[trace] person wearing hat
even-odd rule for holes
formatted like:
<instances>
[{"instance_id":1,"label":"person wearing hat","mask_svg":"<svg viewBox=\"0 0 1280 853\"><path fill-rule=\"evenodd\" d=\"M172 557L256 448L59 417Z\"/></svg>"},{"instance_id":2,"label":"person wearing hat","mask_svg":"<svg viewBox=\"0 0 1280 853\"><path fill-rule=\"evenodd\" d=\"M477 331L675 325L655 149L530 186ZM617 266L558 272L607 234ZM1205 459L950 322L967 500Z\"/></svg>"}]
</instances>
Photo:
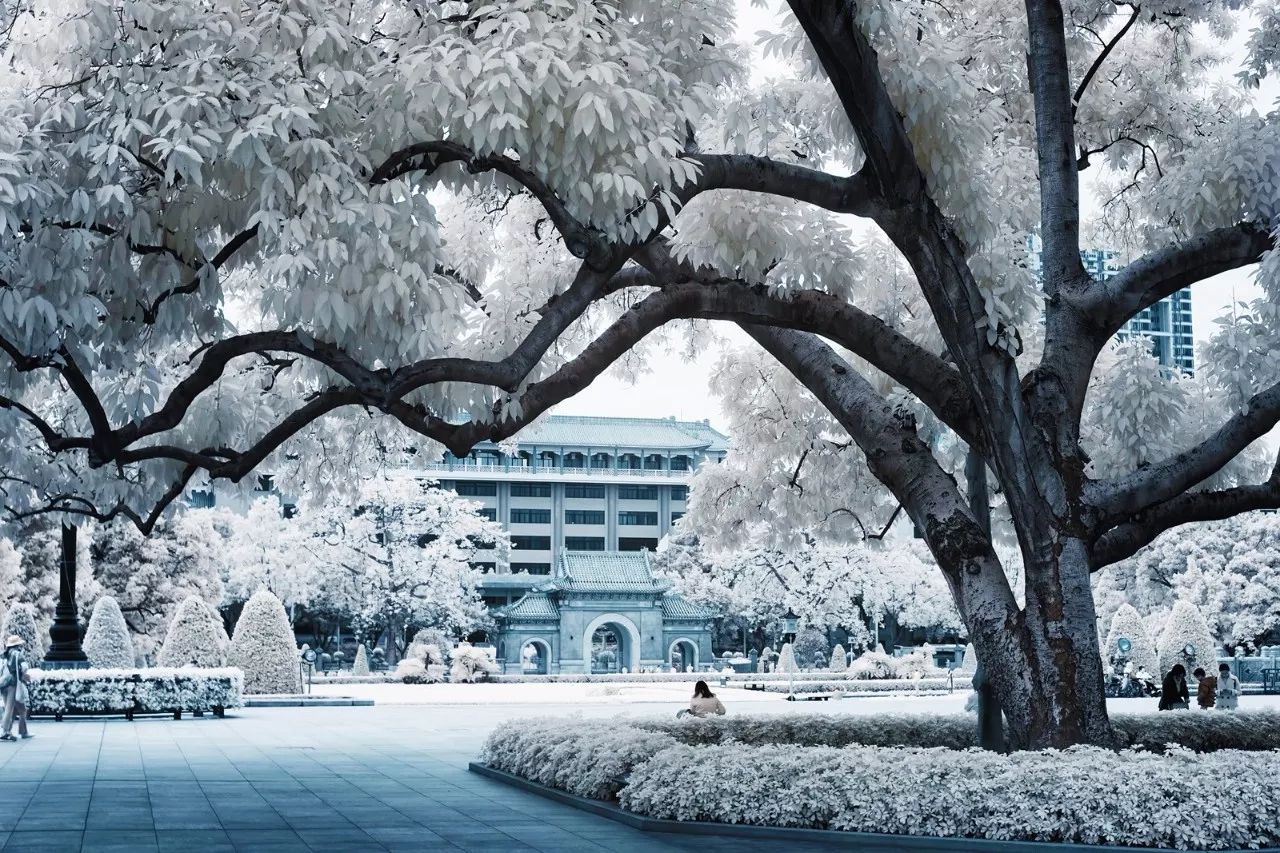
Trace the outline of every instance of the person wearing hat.
<instances>
[{"instance_id":1,"label":"person wearing hat","mask_svg":"<svg viewBox=\"0 0 1280 853\"><path fill-rule=\"evenodd\" d=\"M0 673L0 692L3 696L4 706L1 741L13 741L17 739L11 733L15 717L18 722L20 736L25 739L31 737L27 728L27 711L28 695L27 684L29 680L28 669L23 650L25 643L19 635L11 635L6 639L3 660L3 669Z\"/></svg>"}]
</instances>

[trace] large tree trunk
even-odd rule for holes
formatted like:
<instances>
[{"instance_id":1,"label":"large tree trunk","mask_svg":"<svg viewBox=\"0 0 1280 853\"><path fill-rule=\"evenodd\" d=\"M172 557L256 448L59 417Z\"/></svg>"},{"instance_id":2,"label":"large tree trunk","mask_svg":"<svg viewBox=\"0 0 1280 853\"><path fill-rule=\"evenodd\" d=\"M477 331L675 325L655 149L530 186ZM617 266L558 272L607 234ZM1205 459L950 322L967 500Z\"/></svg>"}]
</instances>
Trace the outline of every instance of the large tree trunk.
<instances>
[{"instance_id":1,"label":"large tree trunk","mask_svg":"<svg viewBox=\"0 0 1280 853\"><path fill-rule=\"evenodd\" d=\"M1112 746L1115 741L1105 706L1104 677L1084 543L1069 539L1057 553L1050 552L1027 561L1027 605L1022 611L1020 623L1001 633L971 631L977 655L983 663L1005 715L1008 747L1015 749L1062 748L1081 743ZM981 614L962 613L967 621L981 618Z\"/></svg>"}]
</instances>

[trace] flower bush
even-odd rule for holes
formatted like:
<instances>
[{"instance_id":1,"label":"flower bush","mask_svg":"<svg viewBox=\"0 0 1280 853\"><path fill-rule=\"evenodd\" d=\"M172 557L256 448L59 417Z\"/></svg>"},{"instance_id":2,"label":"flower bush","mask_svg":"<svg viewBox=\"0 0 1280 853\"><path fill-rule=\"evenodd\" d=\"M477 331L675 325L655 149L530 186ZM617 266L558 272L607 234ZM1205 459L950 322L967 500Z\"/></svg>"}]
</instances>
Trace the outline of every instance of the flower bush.
<instances>
[{"instance_id":1,"label":"flower bush","mask_svg":"<svg viewBox=\"0 0 1280 853\"><path fill-rule=\"evenodd\" d=\"M283 606L278 598L267 590L260 590L254 594L246 604L236 624L230 650L230 664L243 670L245 678L245 692L251 694L285 694L298 692L300 675L293 633Z\"/></svg>"},{"instance_id":2,"label":"flower bush","mask_svg":"<svg viewBox=\"0 0 1280 853\"><path fill-rule=\"evenodd\" d=\"M110 596L103 596L95 603L83 641L83 648L90 666L97 668L133 668L136 663L134 648L128 627L116 600Z\"/></svg>"},{"instance_id":3,"label":"flower bush","mask_svg":"<svg viewBox=\"0 0 1280 853\"><path fill-rule=\"evenodd\" d=\"M931 649L927 646L909 654L898 657L879 651L867 651L854 660L848 668L848 672L856 678L867 679L894 679L941 677L947 675L947 670L936 666L933 661Z\"/></svg>"},{"instance_id":4,"label":"flower bush","mask_svg":"<svg viewBox=\"0 0 1280 853\"><path fill-rule=\"evenodd\" d=\"M681 744L667 748L633 767L618 799L624 809L657 818L829 829L907 835L1173 847L1181 849L1239 848L1280 843L1280 799L1275 798L1276 757L1267 754L1234 752L1205 756L1178 749L1164 755L1087 747L1007 755L975 750L864 747L720 746L695 747ZM1143 796L1114 796L1116 792L1143 792Z\"/></svg>"},{"instance_id":5,"label":"flower bush","mask_svg":"<svg viewBox=\"0 0 1280 853\"><path fill-rule=\"evenodd\" d=\"M226 663L230 643L221 620L202 599L196 596L188 596L180 605L171 622L158 656L158 665L162 667L174 667L191 666L207 668L223 667Z\"/></svg>"},{"instance_id":6,"label":"flower bush","mask_svg":"<svg viewBox=\"0 0 1280 853\"><path fill-rule=\"evenodd\" d=\"M180 711L195 712L240 707L243 703L243 673L237 669L201 669L185 668L44 670L31 670L29 707L32 713L45 714L128 712L153 713Z\"/></svg>"}]
</instances>

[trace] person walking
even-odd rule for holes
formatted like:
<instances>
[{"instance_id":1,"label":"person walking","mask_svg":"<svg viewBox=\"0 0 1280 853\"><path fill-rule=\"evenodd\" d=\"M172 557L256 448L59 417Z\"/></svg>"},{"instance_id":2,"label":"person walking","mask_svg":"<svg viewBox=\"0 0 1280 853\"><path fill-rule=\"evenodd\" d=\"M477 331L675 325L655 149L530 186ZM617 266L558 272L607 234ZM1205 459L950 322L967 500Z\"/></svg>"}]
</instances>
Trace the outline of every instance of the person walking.
<instances>
[{"instance_id":1,"label":"person walking","mask_svg":"<svg viewBox=\"0 0 1280 853\"><path fill-rule=\"evenodd\" d=\"M1186 680L1186 670L1182 664L1175 664L1163 680L1160 700L1158 706L1159 710L1187 709L1189 705L1189 698Z\"/></svg>"},{"instance_id":2,"label":"person walking","mask_svg":"<svg viewBox=\"0 0 1280 853\"><path fill-rule=\"evenodd\" d=\"M1229 664L1223 662L1219 667L1219 674L1216 680L1216 707L1221 710L1237 710L1241 690L1239 679L1231 673Z\"/></svg>"},{"instance_id":3,"label":"person walking","mask_svg":"<svg viewBox=\"0 0 1280 853\"><path fill-rule=\"evenodd\" d=\"M1192 672L1197 682L1197 702L1200 708L1206 710L1214 707L1216 696L1217 679L1212 676L1208 676L1203 668L1198 667Z\"/></svg>"},{"instance_id":4,"label":"person walking","mask_svg":"<svg viewBox=\"0 0 1280 853\"><path fill-rule=\"evenodd\" d=\"M11 635L6 639L3 660L3 671L0 671L0 692L3 696L4 704L1 741L15 741L12 731L14 720L18 721L19 734L24 739L30 738L27 725L27 704L29 700L27 684L29 680L28 668L23 651L24 641L19 635Z\"/></svg>"},{"instance_id":5,"label":"person walking","mask_svg":"<svg viewBox=\"0 0 1280 853\"><path fill-rule=\"evenodd\" d=\"M722 703L710 690L706 682L701 680L696 682L688 713L698 717L706 717L714 715L724 715L726 711Z\"/></svg>"}]
</instances>

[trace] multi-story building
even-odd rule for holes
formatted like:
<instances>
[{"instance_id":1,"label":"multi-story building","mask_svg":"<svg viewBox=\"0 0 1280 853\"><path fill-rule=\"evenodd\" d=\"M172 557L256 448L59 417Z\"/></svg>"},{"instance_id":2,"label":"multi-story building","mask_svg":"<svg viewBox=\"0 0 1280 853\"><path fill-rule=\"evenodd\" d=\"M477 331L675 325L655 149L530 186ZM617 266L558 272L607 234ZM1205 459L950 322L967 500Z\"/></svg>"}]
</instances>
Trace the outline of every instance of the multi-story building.
<instances>
[{"instance_id":1,"label":"multi-story building","mask_svg":"<svg viewBox=\"0 0 1280 853\"><path fill-rule=\"evenodd\" d=\"M1162 366L1189 374L1194 373L1194 343L1192 319L1191 293L1189 288L1184 288L1140 312L1128 321L1116 335L1121 341L1137 336L1145 337L1150 343L1152 353ZM1119 272L1121 265L1118 252L1104 249L1086 249L1081 251L1081 258L1087 271L1098 280L1106 280ZM1032 268L1038 278L1042 273L1041 240L1034 235L1030 242Z\"/></svg>"},{"instance_id":2,"label":"multi-story building","mask_svg":"<svg viewBox=\"0 0 1280 853\"><path fill-rule=\"evenodd\" d=\"M482 504L482 513L502 524L512 538L510 569L484 561L478 566L487 573L483 594L491 607L511 603L557 566L563 553L653 550L672 524L684 514L690 481L696 469L705 462L723 460L728 449L727 438L704 421L696 422L669 419L551 416L519 433L514 447L482 443L463 459L447 453L439 462L424 466L424 473L439 479L441 485Z\"/></svg>"},{"instance_id":3,"label":"multi-story building","mask_svg":"<svg viewBox=\"0 0 1280 853\"><path fill-rule=\"evenodd\" d=\"M507 529L512 545L509 567L480 559L482 596L499 623L492 640L504 669L529 672L588 672L668 666L690 667L711 662L710 627L715 614L680 598L650 573L646 554L684 513L691 479L700 464L722 461L728 449L727 438L706 423L669 419L551 416L520 432L513 445L481 443L464 459L446 453L439 462L424 466L423 473L482 506L481 512Z\"/></svg>"}]
</instances>

